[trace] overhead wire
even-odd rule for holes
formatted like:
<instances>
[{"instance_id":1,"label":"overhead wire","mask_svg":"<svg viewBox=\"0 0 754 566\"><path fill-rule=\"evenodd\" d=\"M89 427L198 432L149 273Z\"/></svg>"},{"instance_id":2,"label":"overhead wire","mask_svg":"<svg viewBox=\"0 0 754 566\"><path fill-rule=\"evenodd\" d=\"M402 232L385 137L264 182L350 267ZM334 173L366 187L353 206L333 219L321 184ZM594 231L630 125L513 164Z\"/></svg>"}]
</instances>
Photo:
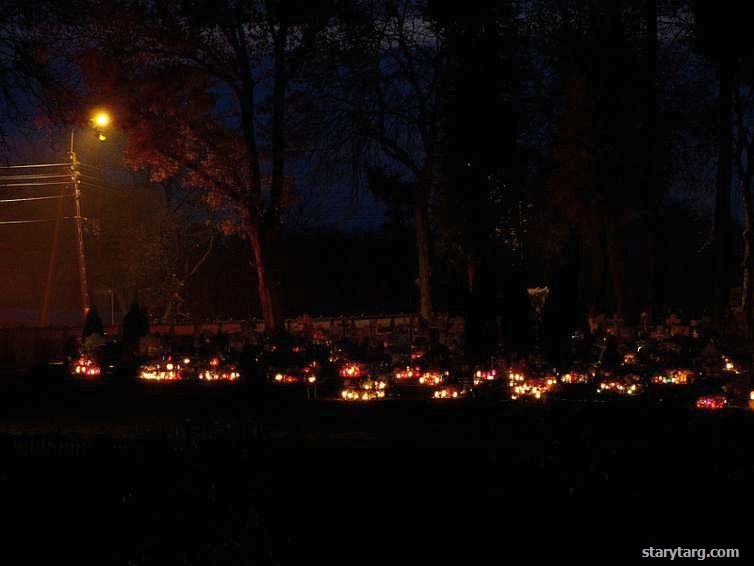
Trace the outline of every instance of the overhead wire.
<instances>
[{"instance_id":1,"label":"overhead wire","mask_svg":"<svg viewBox=\"0 0 754 566\"><path fill-rule=\"evenodd\" d=\"M79 175L80 178L92 179L93 180L102 182L106 184L107 184L107 181L101 177L97 177L83 173L80 172Z\"/></svg>"},{"instance_id":2,"label":"overhead wire","mask_svg":"<svg viewBox=\"0 0 754 566\"><path fill-rule=\"evenodd\" d=\"M68 198L74 196L71 194L65 194L61 195L42 196L36 197L28 197L5 199L0 199L0 203L22 202L31 201L47 200L64 198Z\"/></svg>"},{"instance_id":3,"label":"overhead wire","mask_svg":"<svg viewBox=\"0 0 754 566\"><path fill-rule=\"evenodd\" d=\"M80 166L87 167L94 170L99 171L100 171L100 168L96 166L90 165L79 161L79 162L76 163Z\"/></svg>"},{"instance_id":4,"label":"overhead wire","mask_svg":"<svg viewBox=\"0 0 754 566\"><path fill-rule=\"evenodd\" d=\"M4 166L0 166L0 170L7 169L20 169L24 168L47 167L54 167L59 166L70 165L70 162L64 162L62 163L54 163L40 164L18 165Z\"/></svg>"},{"instance_id":5,"label":"overhead wire","mask_svg":"<svg viewBox=\"0 0 754 566\"><path fill-rule=\"evenodd\" d=\"M47 181L39 183L0 183L0 189L14 189L18 187L47 187L57 185L67 185L72 181L69 179L66 181Z\"/></svg>"},{"instance_id":6,"label":"overhead wire","mask_svg":"<svg viewBox=\"0 0 754 566\"><path fill-rule=\"evenodd\" d=\"M67 185L72 182L71 173L66 171L60 173L50 172L48 168L70 166L70 163L42 163L36 164L0 166L0 189L12 189L16 188L23 189ZM60 195L48 195L0 199L1 204L29 202L68 198L73 194L62 194ZM24 220L0 220L0 225L17 225L34 224L50 222L50 219L26 219ZM15 170L27 170L29 173L16 173Z\"/></svg>"},{"instance_id":7,"label":"overhead wire","mask_svg":"<svg viewBox=\"0 0 754 566\"><path fill-rule=\"evenodd\" d=\"M51 179L65 177L69 177L70 179L71 173L60 173L58 174L46 174L24 175L12 175L6 176L0 175L0 181L5 180L23 180L46 179Z\"/></svg>"},{"instance_id":8,"label":"overhead wire","mask_svg":"<svg viewBox=\"0 0 754 566\"><path fill-rule=\"evenodd\" d=\"M49 186L69 184L71 181L70 179L65 181L49 182L34 182L26 183L28 182L20 183L0 183L0 188L9 188L26 187Z\"/></svg>"},{"instance_id":9,"label":"overhead wire","mask_svg":"<svg viewBox=\"0 0 754 566\"><path fill-rule=\"evenodd\" d=\"M126 196L123 191L118 190L111 187L107 187L84 180L80 181L81 185L90 188L109 192L117 194L121 196Z\"/></svg>"},{"instance_id":10,"label":"overhead wire","mask_svg":"<svg viewBox=\"0 0 754 566\"><path fill-rule=\"evenodd\" d=\"M11 225L20 224L39 223L50 222L50 219L36 219L34 220L18 220L0 221L0 225Z\"/></svg>"}]
</instances>

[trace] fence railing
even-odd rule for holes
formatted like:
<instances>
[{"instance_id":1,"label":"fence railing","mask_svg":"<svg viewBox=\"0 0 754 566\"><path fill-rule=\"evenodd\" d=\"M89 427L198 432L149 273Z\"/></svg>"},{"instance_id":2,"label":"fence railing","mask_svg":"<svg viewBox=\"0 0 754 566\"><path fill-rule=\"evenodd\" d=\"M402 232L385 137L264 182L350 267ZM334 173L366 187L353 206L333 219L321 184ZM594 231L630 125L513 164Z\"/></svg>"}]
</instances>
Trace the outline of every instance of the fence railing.
<instances>
[{"instance_id":1,"label":"fence railing","mask_svg":"<svg viewBox=\"0 0 754 566\"><path fill-rule=\"evenodd\" d=\"M302 317L284 320L286 329L294 333L320 330L335 338L363 339L378 340L406 333L411 339L424 332L416 315L399 313L392 315L387 314L314 318ZM66 341L81 335L82 327L32 327L0 328L0 368L28 369L44 363L49 360L62 355ZM163 324L155 323L150 325L150 335L170 338L178 340L202 335L211 336L219 334L256 334L264 331L264 323L259 320ZM431 328L425 332L436 332L439 341L452 346L460 340L463 333L464 318L439 314ZM113 336L120 335L120 326L105 326L106 334Z\"/></svg>"}]
</instances>

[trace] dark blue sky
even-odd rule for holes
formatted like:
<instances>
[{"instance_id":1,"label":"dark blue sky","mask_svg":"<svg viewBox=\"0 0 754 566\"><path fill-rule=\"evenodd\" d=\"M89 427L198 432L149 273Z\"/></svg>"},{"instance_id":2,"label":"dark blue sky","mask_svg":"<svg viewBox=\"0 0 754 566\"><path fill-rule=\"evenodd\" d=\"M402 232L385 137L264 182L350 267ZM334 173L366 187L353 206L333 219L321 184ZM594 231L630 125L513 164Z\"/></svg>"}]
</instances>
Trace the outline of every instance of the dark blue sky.
<instances>
[{"instance_id":1,"label":"dark blue sky","mask_svg":"<svg viewBox=\"0 0 754 566\"><path fill-rule=\"evenodd\" d=\"M351 232L377 231L385 221L385 207L366 190L353 191L346 180L322 188L308 182L307 173L302 166L288 163L289 173L294 176L296 190L301 204L291 211L291 227L297 229L324 227ZM89 179L91 183L82 183L82 198L86 198L87 192L99 190L93 185L100 184L118 189L132 185L132 173L123 167L122 162L126 141L125 136L116 130L107 132L107 141L101 142L85 130L74 130L74 146L79 161L96 169L82 168L84 174L101 177L101 180ZM0 154L0 161L8 165L61 162L67 160L70 132L35 127L29 123L20 125L10 123L7 127L9 148Z\"/></svg>"}]
</instances>

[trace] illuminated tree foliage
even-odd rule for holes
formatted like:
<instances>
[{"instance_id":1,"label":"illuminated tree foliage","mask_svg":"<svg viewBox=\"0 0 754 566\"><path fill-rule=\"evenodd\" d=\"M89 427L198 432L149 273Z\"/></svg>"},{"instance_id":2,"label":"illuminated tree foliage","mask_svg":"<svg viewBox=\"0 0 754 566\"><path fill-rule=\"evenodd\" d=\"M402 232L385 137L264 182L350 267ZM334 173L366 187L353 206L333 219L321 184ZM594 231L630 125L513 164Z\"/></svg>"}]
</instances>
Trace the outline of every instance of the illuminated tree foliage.
<instances>
[{"instance_id":1,"label":"illuminated tree foliage","mask_svg":"<svg viewBox=\"0 0 754 566\"><path fill-rule=\"evenodd\" d=\"M83 29L94 34L81 36L79 61L90 87L90 95L98 100L110 100L118 110L118 124L130 135L126 161L135 169L147 169L153 181L179 178L185 187L200 190L214 211L218 224L227 231L238 231L247 238L257 279L257 292L264 321L269 330L280 326L282 309L278 295L281 257L277 253L286 204L292 184L284 169L290 154L286 140L289 104L296 90L294 79L301 53L306 51L325 8L319 7L315 13L294 1L240 2L137 1L96 3Z\"/></svg>"}]
</instances>

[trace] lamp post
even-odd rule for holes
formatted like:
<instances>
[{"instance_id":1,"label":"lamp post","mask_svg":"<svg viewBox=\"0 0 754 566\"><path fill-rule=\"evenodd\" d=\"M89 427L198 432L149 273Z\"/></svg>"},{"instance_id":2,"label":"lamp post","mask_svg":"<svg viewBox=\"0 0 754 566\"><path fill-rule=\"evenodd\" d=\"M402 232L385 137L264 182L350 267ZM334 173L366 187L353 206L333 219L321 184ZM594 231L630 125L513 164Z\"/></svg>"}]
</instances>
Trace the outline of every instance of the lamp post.
<instances>
[{"instance_id":1,"label":"lamp post","mask_svg":"<svg viewBox=\"0 0 754 566\"><path fill-rule=\"evenodd\" d=\"M75 213L74 218L75 222L77 253L78 266L79 270L80 289L83 313L85 317L89 309L89 300L85 258L80 200L81 193L77 158L74 148L74 131L72 128L70 139L70 148L69 157L71 161L72 180L75 208Z\"/></svg>"},{"instance_id":2,"label":"lamp post","mask_svg":"<svg viewBox=\"0 0 754 566\"><path fill-rule=\"evenodd\" d=\"M80 288L83 314L85 318L89 308L89 296L83 237L83 232L81 210L81 195L77 156L74 149L74 129L72 129L70 139L70 150L69 157L71 161L72 181L74 193L75 211L74 217L76 234L77 254L79 272ZM109 115L103 111L99 111L91 117L91 122L94 127L91 132L97 136L100 141L105 141L106 137L101 133L100 129L109 125L110 121Z\"/></svg>"},{"instance_id":3,"label":"lamp post","mask_svg":"<svg viewBox=\"0 0 754 566\"><path fill-rule=\"evenodd\" d=\"M72 128L70 134L70 143L69 154L71 174L71 183L75 204L75 222L77 246L77 257L79 269L80 288L83 313L85 317L89 307L89 298L84 250L82 221L80 201L81 197L78 167L79 163L76 156L74 145L75 128ZM47 278L40 317L40 326L47 326L48 320L50 293L54 276L54 269L57 245L58 230L62 213L62 209L59 204L53 236L53 241L49 260ZM91 117L91 126L90 131L101 141L105 141L106 137L101 132L100 128L106 127L110 122L110 116L105 112L101 110Z\"/></svg>"}]
</instances>

